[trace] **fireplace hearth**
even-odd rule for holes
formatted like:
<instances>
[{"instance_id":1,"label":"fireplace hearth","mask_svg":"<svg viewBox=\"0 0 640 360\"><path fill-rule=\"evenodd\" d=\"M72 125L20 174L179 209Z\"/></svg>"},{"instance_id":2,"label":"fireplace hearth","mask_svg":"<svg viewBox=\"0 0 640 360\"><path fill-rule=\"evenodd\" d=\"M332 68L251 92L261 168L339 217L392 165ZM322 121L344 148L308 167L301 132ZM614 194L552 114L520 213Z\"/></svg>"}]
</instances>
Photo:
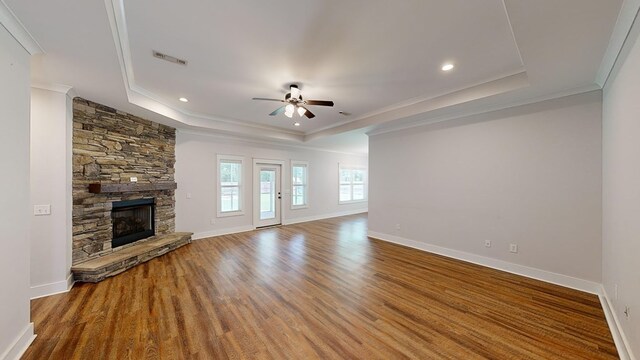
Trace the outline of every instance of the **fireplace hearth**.
<instances>
[{"instance_id":1,"label":"fireplace hearth","mask_svg":"<svg viewBox=\"0 0 640 360\"><path fill-rule=\"evenodd\" d=\"M113 202L111 215L113 232L112 243L112 249L121 246L143 239L150 237L155 235L155 198L144 198L135 200L119 201Z\"/></svg>"}]
</instances>

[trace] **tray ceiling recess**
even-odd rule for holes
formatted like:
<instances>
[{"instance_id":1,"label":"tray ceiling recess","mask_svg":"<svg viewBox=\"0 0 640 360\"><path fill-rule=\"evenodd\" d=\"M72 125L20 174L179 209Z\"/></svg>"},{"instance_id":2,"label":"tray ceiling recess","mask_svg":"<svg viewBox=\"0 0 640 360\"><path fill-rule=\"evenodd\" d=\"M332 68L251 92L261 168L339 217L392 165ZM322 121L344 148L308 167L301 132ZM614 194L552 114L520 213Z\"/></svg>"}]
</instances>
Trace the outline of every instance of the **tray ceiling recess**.
<instances>
[{"instance_id":1,"label":"tray ceiling recess","mask_svg":"<svg viewBox=\"0 0 640 360\"><path fill-rule=\"evenodd\" d=\"M579 0L551 1L487 0L479 2L463 0L407 0L391 2L386 0L344 1L316 0L312 1L274 0L217 1L117 0L66 2L3 0L45 53L33 57L31 73L33 83L44 88L71 89L80 96L185 131L336 151L367 153L367 135L460 117L603 88L640 6L636 0ZM299 118L299 128L287 116L269 116L275 103L252 101L253 97L283 99L293 83L299 86L305 99L326 99L334 102L334 107L314 107L314 119ZM444 72L443 65L452 63L453 69Z\"/></svg>"},{"instance_id":2,"label":"tray ceiling recess","mask_svg":"<svg viewBox=\"0 0 640 360\"><path fill-rule=\"evenodd\" d=\"M526 75L503 0L488 0L480 3L457 0L442 2L407 0L402 2L372 1L364 8L359 1L342 1L339 8L329 1L314 2L301 7L293 0L227 2L223 3L197 2L106 0L113 32L130 102L193 127L300 142L310 135L358 121L388 122L422 110L414 105L425 103L471 89L463 98L468 101L528 85ZM273 103L252 101L252 97L283 98L291 83L301 84L306 98L333 99L336 107L314 108L315 117L294 127L290 118L270 116ZM282 17L282 9L296 7L296 14L285 21L272 21ZM229 14L242 14L242 25ZM455 69L443 70L445 64L453 64ZM456 97L452 95L450 106L456 103Z\"/></svg>"}]
</instances>

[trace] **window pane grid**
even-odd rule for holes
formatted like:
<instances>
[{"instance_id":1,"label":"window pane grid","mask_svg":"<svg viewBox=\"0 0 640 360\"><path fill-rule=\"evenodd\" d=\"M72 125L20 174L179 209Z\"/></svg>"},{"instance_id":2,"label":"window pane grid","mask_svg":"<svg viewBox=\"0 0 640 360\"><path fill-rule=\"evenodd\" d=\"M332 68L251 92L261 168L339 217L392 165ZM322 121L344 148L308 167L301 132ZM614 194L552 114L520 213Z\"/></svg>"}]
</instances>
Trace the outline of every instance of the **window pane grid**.
<instances>
[{"instance_id":1,"label":"window pane grid","mask_svg":"<svg viewBox=\"0 0 640 360\"><path fill-rule=\"evenodd\" d=\"M291 169L292 179L292 186L291 203L292 207L302 207L307 205L307 164L293 164Z\"/></svg>"},{"instance_id":2,"label":"window pane grid","mask_svg":"<svg viewBox=\"0 0 640 360\"><path fill-rule=\"evenodd\" d=\"M305 185L306 183L306 166L293 166L292 175L292 183L298 185Z\"/></svg>"},{"instance_id":3,"label":"window pane grid","mask_svg":"<svg viewBox=\"0 0 640 360\"><path fill-rule=\"evenodd\" d=\"M365 200L365 184L364 177L365 175L363 170L351 169L343 169L341 168L339 172L340 176L339 187L339 201L342 202L356 201Z\"/></svg>"},{"instance_id":4,"label":"window pane grid","mask_svg":"<svg viewBox=\"0 0 640 360\"><path fill-rule=\"evenodd\" d=\"M219 159L219 189L220 213L238 212L241 210L242 172L242 161L237 160Z\"/></svg>"}]
</instances>

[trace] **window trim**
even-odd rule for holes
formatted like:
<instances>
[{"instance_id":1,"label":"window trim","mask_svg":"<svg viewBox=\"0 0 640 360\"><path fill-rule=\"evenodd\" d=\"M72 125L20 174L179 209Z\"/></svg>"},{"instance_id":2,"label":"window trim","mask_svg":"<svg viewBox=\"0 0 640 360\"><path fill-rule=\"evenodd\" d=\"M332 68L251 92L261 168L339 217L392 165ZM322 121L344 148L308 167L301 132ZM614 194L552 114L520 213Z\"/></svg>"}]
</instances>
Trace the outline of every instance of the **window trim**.
<instances>
[{"instance_id":1,"label":"window trim","mask_svg":"<svg viewBox=\"0 0 640 360\"><path fill-rule=\"evenodd\" d=\"M290 182L291 187L290 204L291 211L292 210L304 209L309 208L309 161L303 161L291 160L291 164L290 168L291 174ZM305 171L304 197L305 203L302 205L293 205L294 193L294 187L297 185L293 183L293 170L294 166L304 166L306 170Z\"/></svg>"},{"instance_id":2,"label":"window trim","mask_svg":"<svg viewBox=\"0 0 640 360\"><path fill-rule=\"evenodd\" d=\"M366 168L361 166L354 166L344 165L339 163L338 170L338 204L342 205L367 202L368 200L368 185L368 172ZM352 200L344 201L340 201L340 186L342 186L341 177L341 172L344 170L348 170L352 172L351 181L349 185L351 189L351 196ZM353 185L354 187L353 173L356 169L363 172L363 180L362 184L364 188L364 195L363 199L353 200Z\"/></svg>"},{"instance_id":3,"label":"window trim","mask_svg":"<svg viewBox=\"0 0 640 360\"><path fill-rule=\"evenodd\" d=\"M217 180L216 189L217 187L216 200L217 205L216 212L218 218L244 215L245 185L244 187L245 165L245 159L243 156L229 155L225 155L218 154L217 159L216 176ZM240 163L240 175L238 188L239 188L238 194L239 210L233 211L221 211L222 202L221 199L222 189L220 167L221 163L226 161Z\"/></svg>"}]
</instances>

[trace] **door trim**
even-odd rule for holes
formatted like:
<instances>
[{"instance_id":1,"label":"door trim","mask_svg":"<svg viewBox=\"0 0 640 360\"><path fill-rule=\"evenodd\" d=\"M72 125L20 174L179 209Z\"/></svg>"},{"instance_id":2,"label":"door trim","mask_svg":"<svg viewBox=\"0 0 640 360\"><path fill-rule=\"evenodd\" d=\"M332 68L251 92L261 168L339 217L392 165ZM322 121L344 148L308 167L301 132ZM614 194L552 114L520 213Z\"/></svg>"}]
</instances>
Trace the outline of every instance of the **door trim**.
<instances>
[{"instance_id":1,"label":"door trim","mask_svg":"<svg viewBox=\"0 0 640 360\"><path fill-rule=\"evenodd\" d=\"M257 170L257 165L275 165L280 166L280 190L276 190L281 192L280 215L280 224L284 223L285 215L284 217L285 207L283 205L284 197L283 191L286 187L284 180L288 178L285 175L285 168L286 161L282 160L267 159L253 158L252 177L253 177L252 194L252 213L253 223L252 225L256 230L260 221L259 218L259 194L257 190L259 183L259 173Z\"/></svg>"}]
</instances>

